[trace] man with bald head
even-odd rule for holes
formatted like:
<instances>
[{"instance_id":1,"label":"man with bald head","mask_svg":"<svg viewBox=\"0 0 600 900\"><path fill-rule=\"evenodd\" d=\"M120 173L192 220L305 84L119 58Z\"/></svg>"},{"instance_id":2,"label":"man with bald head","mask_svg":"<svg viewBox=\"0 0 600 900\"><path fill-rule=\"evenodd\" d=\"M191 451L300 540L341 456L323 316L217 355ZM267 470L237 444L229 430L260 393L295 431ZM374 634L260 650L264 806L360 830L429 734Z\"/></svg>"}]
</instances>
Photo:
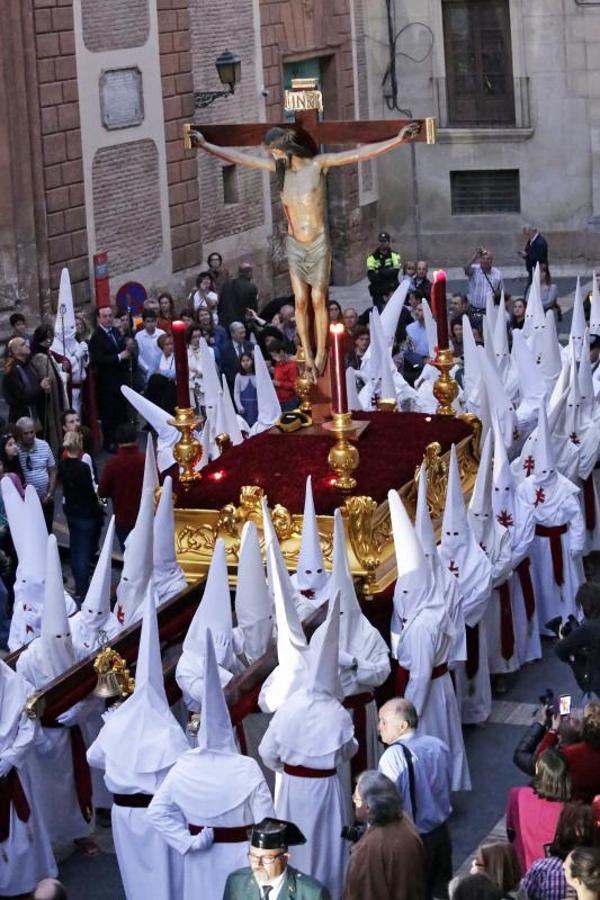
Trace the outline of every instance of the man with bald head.
<instances>
[{"instance_id":1,"label":"man with bald head","mask_svg":"<svg viewBox=\"0 0 600 900\"><path fill-rule=\"evenodd\" d=\"M53 878L46 878L39 882L32 896L32 900L66 900L67 894L62 884L57 880Z\"/></svg>"},{"instance_id":2,"label":"man with bald head","mask_svg":"<svg viewBox=\"0 0 600 900\"><path fill-rule=\"evenodd\" d=\"M452 875L451 844L447 821L452 811L451 800L451 786L452 768L449 748L444 741L430 735L417 735L418 715L412 703L402 698L394 698L380 707L378 730L381 741L387 746L379 762L379 770L394 782L402 799L403 807L411 815L424 844L426 852L426 897L447 897L447 885Z\"/></svg>"},{"instance_id":3,"label":"man with bald head","mask_svg":"<svg viewBox=\"0 0 600 900\"><path fill-rule=\"evenodd\" d=\"M428 262L421 260L417 262L415 275L413 277L415 288L416 291L420 292L423 297L429 301L430 297L432 284L428 276Z\"/></svg>"}]
</instances>

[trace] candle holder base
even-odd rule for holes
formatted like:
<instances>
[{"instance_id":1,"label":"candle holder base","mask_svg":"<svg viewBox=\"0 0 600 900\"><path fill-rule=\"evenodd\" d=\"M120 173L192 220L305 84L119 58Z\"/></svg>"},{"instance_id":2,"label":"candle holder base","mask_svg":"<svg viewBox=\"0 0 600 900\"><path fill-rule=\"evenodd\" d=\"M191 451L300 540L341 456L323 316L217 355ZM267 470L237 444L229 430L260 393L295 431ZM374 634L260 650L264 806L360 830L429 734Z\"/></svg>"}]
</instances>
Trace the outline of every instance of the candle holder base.
<instances>
[{"instance_id":1,"label":"candle holder base","mask_svg":"<svg viewBox=\"0 0 600 900\"><path fill-rule=\"evenodd\" d=\"M185 489L192 483L201 479L201 474L195 469L202 457L203 449L201 443L195 438L193 433L198 423L195 411L192 407L183 408L175 407L175 417L168 422L180 431L181 437L173 449L173 454L180 468L179 480Z\"/></svg>"},{"instance_id":2,"label":"candle holder base","mask_svg":"<svg viewBox=\"0 0 600 900\"><path fill-rule=\"evenodd\" d=\"M360 460L357 448L350 442L349 437L357 437L357 431L350 412L333 414L332 422L323 423L322 427L326 430L332 432L335 438L335 442L328 455L328 462L330 469L334 472L333 484L339 491L350 491L354 489L357 483L352 474L357 468Z\"/></svg>"},{"instance_id":3,"label":"candle holder base","mask_svg":"<svg viewBox=\"0 0 600 900\"><path fill-rule=\"evenodd\" d=\"M440 376L433 386L433 393L438 403L436 413L441 415L456 417L456 412L452 405L459 392L459 388L457 383L449 374L455 363L452 351L449 349L438 350L433 364L440 372Z\"/></svg>"},{"instance_id":4,"label":"candle holder base","mask_svg":"<svg viewBox=\"0 0 600 900\"><path fill-rule=\"evenodd\" d=\"M376 407L378 411L397 412L398 410L397 400L394 398L379 398L376 402Z\"/></svg>"}]
</instances>

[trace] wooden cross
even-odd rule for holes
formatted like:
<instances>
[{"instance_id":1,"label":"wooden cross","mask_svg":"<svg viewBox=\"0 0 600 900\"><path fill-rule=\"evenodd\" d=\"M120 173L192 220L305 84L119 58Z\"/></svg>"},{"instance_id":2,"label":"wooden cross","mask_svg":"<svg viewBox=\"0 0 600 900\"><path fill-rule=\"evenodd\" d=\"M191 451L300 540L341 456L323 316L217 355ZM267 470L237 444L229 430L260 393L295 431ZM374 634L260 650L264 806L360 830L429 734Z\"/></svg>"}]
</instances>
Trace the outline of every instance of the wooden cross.
<instances>
[{"instance_id":1,"label":"wooden cross","mask_svg":"<svg viewBox=\"0 0 600 900\"><path fill-rule=\"evenodd\" d=\"M413 138L413 142L436 143L436 125L435 118L415 119L359 120L331 120L319 121L319 113L322 109L322 94L317 88L316 79L293 79L291 90L285 92L285 110L294 113L294 123L255 123L204 125L184 124L184 148L193 149L193 134L195 130L201 131L207 141L216 145L237 147L261 145L268 130L274 127L294 130L303 143L310 145L316 154L322 145L377 143L395 137L401 129L412 122L418 122L422 124L421 132Z\"/></svg>"}]
</instances>

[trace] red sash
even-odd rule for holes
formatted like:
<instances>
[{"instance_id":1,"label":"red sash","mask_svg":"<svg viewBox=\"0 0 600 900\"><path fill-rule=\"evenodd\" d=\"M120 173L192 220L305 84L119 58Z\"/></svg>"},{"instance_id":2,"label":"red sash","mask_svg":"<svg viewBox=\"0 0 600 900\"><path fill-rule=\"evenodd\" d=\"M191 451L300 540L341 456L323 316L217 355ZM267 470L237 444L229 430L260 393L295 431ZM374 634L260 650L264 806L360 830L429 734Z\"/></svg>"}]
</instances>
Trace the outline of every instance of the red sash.
<instances>
[{"instance_id":1,"label":"red sash","mask_svg":"<svg viewBox=\"0 0 600 900\"><path fill-rule=\"evenodd\" d=\"M11 807L13 807L18 818L22 822L28 822L31 812L29 804L20 780L17 769L13 767L4 777L0 778L0 843L4 843L10 837L10 819Z\"/></svg>"},{"instance_id":2,"label":"red sash","mask_svg":"<svg viewBox=\"0 0 600 900\"><path fill-rule=\"evenodd\" d=\"M585 516L586 530L594 532L596 525L595 496L593 476L591 472L587 479L583 481L582 487L583 491L584 508Z\"/></svg>"},{"instance_id":3,"label":"red sash","mask_svg":"<svg viewBox=\"0 0 600 900\"><path fill-rule=\"evenodd\" d=\"M479 667L479 624L472 627L466 625L466 645L467 649L466 670L466 675L469 680L473 679L477 674Z\"/></svg>"},{"instance_id":4,"label":"red sash","mask_svg":"<svg viewBox=\"0 0 600 900\"><path fill-rule=\"evenodd\" d=\"M535 611L535 597L530 569L530 561L529 557L525 557L517 566L515 570L519 578L520 583L523 595L525 609L528 622L531 621Z\"/></svg>"},{"instance_id":5,"label":"red sash","mask_svg":"<svg viewBox=\"0 0 600 900\"><path fill-rule=\"evenodd\" d=\"M234 827L214 827L214 843L239 843L248 841L248 831L253 828L253 824ZM207 827L213 827L202 825L188 824L188 829L191 835L195 835L199 834Z\"/></svg>"},{"instance_id":6,"label":"red sash","mask_svg":"<svg viewBox=\"0 0 600 900\"><path fill-rule=\"evenodd\" d=\"M564 565L561 539L561 535L567 533L569 527L565 524L556 526L546 526L538 523L535 527L535 535L549 538L555 583L559 586L564 583Z\"/></svg>"},{"instance_id":7,"label":"red sash","mask_svg":"<svg viewBox=\"0 0 600 900\"><path fill-rule=\"evenodd\" d=\"M507 661L513 656L515 644L515 637L509 583L506 581L498 587L500 599L500 623L501 649L502 657Z\"/></svg>"},{"instance_id":8,"label":"red sash","mask_svg":"<svg viewBox=\"0 0 600 900\"><path fill-rule=\"evenodd\" d=\"M410 671L399 665L398 664L396 674L396 697L404 697L405 693L410 677ZM445 662L432 668L431 681L441 677L449 671L447 663Z\"/></svg>"},{"instance_id":9,"label":"red sash","mask_svg":"<svg viewBox=\"0 0 600 900\"><path fill-rule=\"evenodd\" d=\"M78 803L81 813L86 822L90 822L93 815L91 774L86 755L86 745L79 725L67 726L69 733L75 786ZM44 727L53 728L61 728L66 727L57 722L44 723Z\"/></svg>"},{"instance_id":10,"label":"red sash","mask_svg":"<svg viewBox=\"0 0 600 900\"><path fill-rule=\"evenodd\" d=\"M331 769L315 769L302 766L294 766L284 763L283 769L286 774L297 777L312 778L316 779L332 777L336 775L337 771L335 768Z\"/></svg>"},{"instance_id":11,"label":"red sash","mask_svg":"<svg viewBox=\"0 0 600 900\"><path fill-rule=\"evenodd\" d=\"M358 749L351 761L351 767L352 775L356 777L368 768L367 759L366 734L366 705L374 699L374 695L370 692L364 692L359 694L347 696L343 702L344 708L353 710L353 720L355 732L355 736L358 742Z\"/></svg>"}]
</instances>

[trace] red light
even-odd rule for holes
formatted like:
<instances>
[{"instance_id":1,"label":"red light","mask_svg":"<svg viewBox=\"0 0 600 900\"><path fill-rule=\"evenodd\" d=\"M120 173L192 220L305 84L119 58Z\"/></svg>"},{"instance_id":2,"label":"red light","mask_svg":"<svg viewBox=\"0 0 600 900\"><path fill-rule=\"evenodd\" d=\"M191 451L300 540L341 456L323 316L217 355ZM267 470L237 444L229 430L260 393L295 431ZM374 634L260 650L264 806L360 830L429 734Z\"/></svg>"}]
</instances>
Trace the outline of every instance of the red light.
<instances>
[{"instance_id":1,"label":"red light","mask_svg":"<svg viewBox=\"0 0 600 900\"><path fill-rule=\"evenodd\" d=\"M330 330L330 334L334 335L339 334L343 334L345 330L344 324L339 322L330 323L329 330Z\"/></svg>"},{"instance_id":2,"label":"red light","mask_svg":"<svg viewBox=\"0 0 600 900\"><path fill-rule=\"evenodd\" d=\"M337 477L333 476L328 479L328 484L331 486L336 486L336 478Z\"/></svg>"},{"instance_id":3,"label":"red light","mask_svg":"<svg viewBox=\"0 0 600 900\"><path fill-rule=\"evenodd\" d=\"M209 477L213 480L218 481L222 480L225 476L226 472L222 470L218 470L213 473L211 473Z\"/></svg>"},{"instance_id":4,"label":"red light","mask_svg":"<svg viewBox=\"0 0 600 900\"><path fill-rule=\"evenodd\" d=\"M443 270L435 270L433 274L433 283L435 283L442 280L446 281L447 277L446 272Z\"/></svg>"}]
</instances>

